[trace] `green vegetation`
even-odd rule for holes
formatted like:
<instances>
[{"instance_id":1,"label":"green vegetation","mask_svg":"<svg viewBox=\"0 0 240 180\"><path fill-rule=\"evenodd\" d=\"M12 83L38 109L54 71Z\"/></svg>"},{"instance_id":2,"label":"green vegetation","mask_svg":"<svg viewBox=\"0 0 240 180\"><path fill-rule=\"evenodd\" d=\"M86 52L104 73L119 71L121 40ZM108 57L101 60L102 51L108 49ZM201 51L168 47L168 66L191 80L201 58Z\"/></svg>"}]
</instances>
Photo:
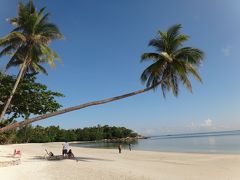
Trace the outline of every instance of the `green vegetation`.
<instances>
[{"instance_id":1,"label":"green vegetation","mask_svg":"<svg viewBox=\"0 0 240 180\"><path fill-rule=\"evenodd\" d=\"M7 120L0 123L0 127L3 127L7 125L12 123L15 119L20 117L23 118L27 118L31 115L40 115L45 114L49 112L53 112L62 107L56 100L55 98L61 97L65 96L63 94L49 90L48 90L46 85L35 82L36 78L35 74L26 74L22 80L12 100L11 105L8 109L6 113L8 116ZM13 85L17 77L6 75L0 73L0 112L3 109L4 103L11 92L12 85Z\"/></svg>"},{"instance_id":2,"label":"green vegetation","mask_svg":"<svg viewBox=\"0 0 240 180\"><path fill-rule=\"evenodd\" d=\"M32 72L36 73L41 72L48 74L44 68L41 64L47 63L53 67L55 66L54 59L59 59L57 54L50 48L49 49L49 44L54 40L63 38L63 37L56 25L49 22L48 18L50 13L45 13L45 7L38 11L31 0L25 4L19 1L18 9L18 13L17 17L10 19L9 22L15 27L9 34L4 37L0 38L0 46L3 48L0 53L0 57L5 55L10 56L10 59L6 66L7 69L13 66L19 66L20 68L15 84L12 87L12 91L8 98L2 111L1 110L0 120L3 119L17 88L20 81L26 72Z\"/></svg>"},{"instance_id":3,"label":"green vegetation","mask_svg":"<svg viewBox=\"0 0 240 180\"><path fill-rule=\"evenodd\" d=\"M1 134L0 139L0 143L4 144L5 143L42 143L47 142L80 141L90 141L106 139L124 138L129 137L135 137L139 134L133 132L133 131L124 127L114 127L116 126L111 127L107 125L103 126L97 125L99 126L85 128L81 129L80 128L76 129L64 130L66 129L60 129L59 126L54 126L46 127L38 126L34 127L30 125L29 125L16 130Z\"/></svg>"},{"instance_id":4,"label":"green vegetation","mask_svg":"<svg viewBox=\"0 0 240 180\"><path fill-rule=\"evenodd\" d=\"M156 38L150 40L149 45L155 48L157 52L145 53L142 56L142 62L151 60L154 62L150 66L145 69L141 76L142 83L146 83L146 87L152 87L156 88L159 86L161 87L164 97L166 92L167 91L172 90L174 96L178 96L179 90L179 83L182 83L188 90L192 91L191 83L189 79L189 75L191 75L197 80L201 82L201 78L197 70L203 59L204 53L200 50L196 48L190 47L182 47L185 41L189 40L189 36L180 33L181 26L182 25L178 24L171 27L165 32L159 31Z\"/></svg>"}]
</instances>

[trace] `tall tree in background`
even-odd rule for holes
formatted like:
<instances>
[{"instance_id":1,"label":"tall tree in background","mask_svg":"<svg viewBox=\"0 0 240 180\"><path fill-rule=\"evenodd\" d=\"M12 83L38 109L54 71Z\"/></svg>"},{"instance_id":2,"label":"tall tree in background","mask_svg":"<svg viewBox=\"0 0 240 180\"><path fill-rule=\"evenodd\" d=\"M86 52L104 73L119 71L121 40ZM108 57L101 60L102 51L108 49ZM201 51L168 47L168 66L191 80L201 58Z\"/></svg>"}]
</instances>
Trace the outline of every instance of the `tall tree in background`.
<instances>
[{"instance_id":1,"label":"tall tree in background","mask_svg":"<svg viewBox=\"0 0 240 180\"><path fill-rule=\"evenodd\" d=\"M189 78L190 74L191 75L201 82L201 79L198 73L198 69L203 59L204 53L200 50L196 48L190 47L183 47L183 43L189 39L189 36L180 34L181 25L178 24L171 27L165 32L159 31L156 38L152 39L149 44L155 48L157 52L145 53L142 56L142 61L150 60L154 62L142 72L141 78L142 82L146 84L147 88L119 96L102 100L90 102L76 106L71 107L67 108L51 113L46 114L19 122L10 125L0 129L0 132L3 132L32 123L33 122L37 121L51 117L61 114L91 106L98 105L114 101L135 95L155 89L161 86L164 97L166 91L172 90L173 94L177 97L179 90L179 83L183 83L191 92L192 88Z\"/></svg>"},{"instance_id":2,"label":"tall tree in background","mask_svg":"<svg viewBox=\"0 0 240 180\"><path fill-rule=\"evenodd\" d=\"M50 23L48 19L50 13L45 13L45 8L41 8L38 12L33 3L32 0L25 4L20 1L18 8L18 16L9 20L10 23L15 27L9 34L4 37L0 39L0 45L3 49L0 53L0 57L4 55L10 55L10 59L6 67L7 69L13 66L19 66L20 68L15 84L8 98L2 111L0 117L2 121L11 102L13 96L16 90L21 79L26 72L40 72L47 73L43 66L40 65L43 63L47 63L54 68L55 65L54 60L58 59L58 55L54 51L48 47L51 41L63 38L63 37L56 25Z\"/></svg>"}]
</instances>

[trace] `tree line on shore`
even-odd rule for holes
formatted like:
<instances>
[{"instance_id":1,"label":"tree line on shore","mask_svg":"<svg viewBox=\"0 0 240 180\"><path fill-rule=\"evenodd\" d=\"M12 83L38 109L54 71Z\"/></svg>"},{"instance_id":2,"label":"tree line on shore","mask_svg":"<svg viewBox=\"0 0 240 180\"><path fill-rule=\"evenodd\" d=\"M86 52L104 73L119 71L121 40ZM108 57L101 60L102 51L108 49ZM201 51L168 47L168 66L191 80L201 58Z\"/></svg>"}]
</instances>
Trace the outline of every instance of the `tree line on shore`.
<instances>
[{"instance_id":1,"label":"tree line on shore","mask_svg":"<svg viewBox=\"0 0 240 180\"><path fill-rule=\"evenodd\" d=\"M116 139L130 137L136 137L139 135L132 130L122 127L110 126L106 125L102 126L98 125L98 126L82 128L72 129L62 129L58 126L54 126L44 127L37 125L38 126L27 125L27 126L0 134L0 144L17 143L44 143L48 142L79 141L92 141L106 139Z\"/></svg>"}]
</instances>

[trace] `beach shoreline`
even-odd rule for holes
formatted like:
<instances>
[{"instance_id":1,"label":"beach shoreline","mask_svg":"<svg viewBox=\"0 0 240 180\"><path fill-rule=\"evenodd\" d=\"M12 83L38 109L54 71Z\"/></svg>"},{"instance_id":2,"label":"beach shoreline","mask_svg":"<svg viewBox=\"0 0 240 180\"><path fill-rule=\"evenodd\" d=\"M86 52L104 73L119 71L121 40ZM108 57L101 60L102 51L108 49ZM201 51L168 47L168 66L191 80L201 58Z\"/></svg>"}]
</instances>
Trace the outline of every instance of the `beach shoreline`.
<instances>
[{"instance_id":1,"label":"beach shoreline","mask_svg":"<svg viewBox=\"0 0 240 180\"><path fill-rule=\"evenodd\" d=\"M45 149L52 152L57 155L61 154L62 142L55 142L53 143L34 143L22 144L0 145L0 161L6 160L6 157L10 155L16 147L22 150L21 164L15 166L3 167L0 168L0 178L6 180L19 180L42 179L46 180L55 179L63 180L70 179L102 179L106 180L119 179L128 179L132 180L143 179L168 179L172 180L199 179L209 179L214 180L229 179L234 180L240 179L240 155L234 154L211 154L189 153L162 152L152 151L144 151L123 149L122 153L120 155L117 149L101 149L76 147L70 146L78 161L67 159L55 161L50 161L43 159L44 155L46 154Z\"/></svg>"}]
</instances>

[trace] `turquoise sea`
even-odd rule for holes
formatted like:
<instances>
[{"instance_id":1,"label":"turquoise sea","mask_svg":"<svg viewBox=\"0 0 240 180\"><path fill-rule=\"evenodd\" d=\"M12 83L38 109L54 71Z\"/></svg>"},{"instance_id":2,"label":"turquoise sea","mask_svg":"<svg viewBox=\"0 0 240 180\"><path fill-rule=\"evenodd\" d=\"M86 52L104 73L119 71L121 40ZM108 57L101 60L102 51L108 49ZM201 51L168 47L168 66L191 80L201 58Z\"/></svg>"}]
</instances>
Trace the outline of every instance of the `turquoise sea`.
<instances>
[{"instance_id":1,"label":"turquoise sea","mask_svg":"<svg viewBox=\"0 0 240 180\"><path fill-rule=\"evenodd\" d=\"M219 153L236 154L240 154L240 130L235 131L231 131L213 132L195 133L187 134L173 134L157 136L153 136L147 139L141 139L132 144L132 150L143 150L152 151L175 152L182 152L205 153ZM73 146L93 148L117 148L118 143L92 142L91 143L71 144ZM122 144L124 151L124 149L128 150L128 144Z\"/></svg>"}]
</instances>

